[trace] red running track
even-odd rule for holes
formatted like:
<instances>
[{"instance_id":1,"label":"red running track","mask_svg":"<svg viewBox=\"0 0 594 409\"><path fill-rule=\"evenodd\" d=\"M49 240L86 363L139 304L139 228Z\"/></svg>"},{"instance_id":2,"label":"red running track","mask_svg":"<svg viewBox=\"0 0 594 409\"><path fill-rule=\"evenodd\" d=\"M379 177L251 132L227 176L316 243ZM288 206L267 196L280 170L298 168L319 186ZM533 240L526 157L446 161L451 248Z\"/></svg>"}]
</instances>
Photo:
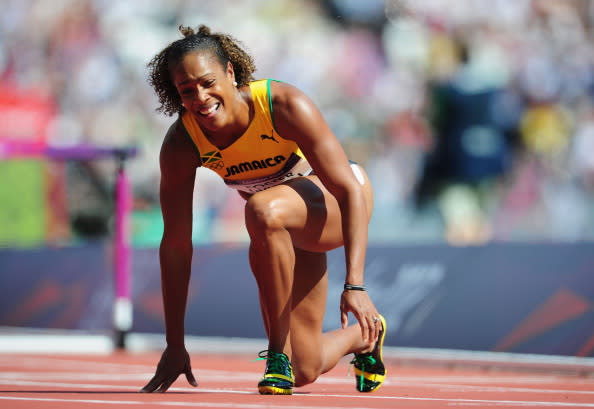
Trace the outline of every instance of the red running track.
<instances>
[{"instance_id":1,"label":"red running track","mask_svg":"<svg viewBox=\"0 0 594 409\"><path fill-rule=\"evenodd\" d=\"M495 408L594 408L594 378L590 372L583 374L540 369L535 371L475 367L455 365L414 365L400 361L387 361L388 379L379 390L371 394L356 393L354 379L346 358L331 372L322 376L316 383L296 390L293 396L260 396L255 386L263 370L264 361L254 361L254 355L209 355L192 353L194 372L200 385L196 388L190 387L182 376L166 394L142 394L137 392L152 376L159 354L155 352L147 353L120 352L116 353L90 355L74 354L16 354L0 353L0 408L21 409L41 408L80 409L105 408L109 409L194 408L319 408L330 409L349 408L372 409L394 408L436 409L458 407Z\"/></svg>"}]
</instances>

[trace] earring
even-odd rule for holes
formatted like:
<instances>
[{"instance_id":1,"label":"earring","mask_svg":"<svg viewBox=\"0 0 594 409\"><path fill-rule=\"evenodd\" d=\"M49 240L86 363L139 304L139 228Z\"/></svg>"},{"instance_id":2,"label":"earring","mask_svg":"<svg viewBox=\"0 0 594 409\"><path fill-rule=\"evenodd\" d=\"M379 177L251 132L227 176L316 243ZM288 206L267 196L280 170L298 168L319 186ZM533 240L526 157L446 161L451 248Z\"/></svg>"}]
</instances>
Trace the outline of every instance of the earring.
<instances>
[{"instance_id":1,"label":"earring","mask_svg":"<svg viewBox=\"0 0 594 409\"><path fill-rule=\"evenodd\" d=\"M236 88L238 85L239 84L235 81L234 80L233 84Z\"/></svg>"}]
</instances>

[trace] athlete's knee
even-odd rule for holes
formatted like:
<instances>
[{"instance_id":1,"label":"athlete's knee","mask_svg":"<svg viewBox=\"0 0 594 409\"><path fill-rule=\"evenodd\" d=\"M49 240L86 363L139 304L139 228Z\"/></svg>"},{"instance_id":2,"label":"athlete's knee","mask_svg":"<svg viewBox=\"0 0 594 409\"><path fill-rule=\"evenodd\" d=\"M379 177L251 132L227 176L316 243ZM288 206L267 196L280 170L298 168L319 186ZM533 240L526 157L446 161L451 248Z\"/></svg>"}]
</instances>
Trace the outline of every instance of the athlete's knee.
<instances>
[{"instance_id":1,"label":"athlete's knee","mask_svg":"<svg viewBox=\"0 0 594 409\"><path fill-rule=\"evenodd\" d=\"M271 201L269 195L260 195L256 194L251 197L248 200L245 207L245 213L246 225L248 232L274 230L284 228L284 210L280 199L272 199Z\"/></svg>"},{"instance_id":2,"label":"athlete's knee","mask_svg":"<svg viewBox=\"0 0 594 409\"><path fill-rule=\"evenodd\" d=\"M317 367L312 365L299 365L298 363L294 365L295 386L299 387L307 385L315 382L321 373L321 367Z\"/></svg>"},{"instance_id":3,"label":"athlete's knee","mask_svg":"<svg viewBox=\"0 0 594 409\"><path fill-rule=\"evenodd\" d=\"M295 386L303 386L308 385L315 382L320 375L320 371L316 369L312 368L300 368L294 370L293 374L295 375Z\"/></svg>"}]
</instances>

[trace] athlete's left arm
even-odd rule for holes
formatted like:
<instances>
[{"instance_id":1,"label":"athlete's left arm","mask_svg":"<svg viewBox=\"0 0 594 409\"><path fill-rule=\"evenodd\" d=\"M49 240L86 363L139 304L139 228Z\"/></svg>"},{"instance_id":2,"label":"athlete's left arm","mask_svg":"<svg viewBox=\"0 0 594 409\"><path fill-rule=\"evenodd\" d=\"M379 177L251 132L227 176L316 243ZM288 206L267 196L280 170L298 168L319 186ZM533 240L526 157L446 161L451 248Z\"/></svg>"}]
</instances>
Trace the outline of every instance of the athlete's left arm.
<instances>
[{"instance_id":1,"label":"athlete's left arm","mask_svg":"<svg viewBox=\"0 0 594 409\"><path fill-rule=\"evenodd\" d=\"M298 144L317 175L325 186L336 198L340 207L342 216L342 225L346 262L346 282L356 285L364 285L364 269L366 249L368 240L368 213L363 188L356 178L351 168L346 155L341 145L313 101L297 88L285 83L273 82L271 88L273 99L273 113L276 130L285 138L293 140ZM374 338L375 334L373 319L377 312L367 294L359 291L350 291L347 310L342 312L343 327L347 324L346 316L349 311L353 313L361 325L364 337L369 340Z\"/></svg>"}]
</instances>

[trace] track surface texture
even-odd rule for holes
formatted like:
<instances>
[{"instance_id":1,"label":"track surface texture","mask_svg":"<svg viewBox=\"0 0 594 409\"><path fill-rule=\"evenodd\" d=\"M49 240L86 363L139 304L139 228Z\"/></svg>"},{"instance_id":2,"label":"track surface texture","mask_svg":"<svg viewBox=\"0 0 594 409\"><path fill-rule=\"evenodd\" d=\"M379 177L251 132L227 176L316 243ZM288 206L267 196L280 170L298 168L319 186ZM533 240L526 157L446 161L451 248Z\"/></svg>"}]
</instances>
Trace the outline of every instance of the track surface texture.
<instances>
[{"instance_id":1,"label":"track surface texture","mask_svg":"<svg viewBox=\"0 0 594 409\"><path fill-rule=\"evenodd\" d=\"M387 359L388 379L378 391L370 394L356 392L353 370L349 370L349 359L345 357L335 369L319 378L314 384L295 389L293 396L262 396L258 394L256 385L263 372L264 361L255 361L256 354L237 353L227 354L200 351L191 353L194 370L199 386L193 389L182 375L166 393L142 394L137 392L152 376L160 355L157 351L144 352L116 351L101 353L0 353L0 408L57 408L64 409L109 408L147 409L163 407L174 408L320 408L328 409L351 408L369 409L396 408L435 409L457 407L496 408L594 408L594 372L592 367L581 368L541 364L537 366L519 365L501 360L495 364L455 360L433 359L420 360L397 358L398 350Z\"/></svg>"}]
</instances>

